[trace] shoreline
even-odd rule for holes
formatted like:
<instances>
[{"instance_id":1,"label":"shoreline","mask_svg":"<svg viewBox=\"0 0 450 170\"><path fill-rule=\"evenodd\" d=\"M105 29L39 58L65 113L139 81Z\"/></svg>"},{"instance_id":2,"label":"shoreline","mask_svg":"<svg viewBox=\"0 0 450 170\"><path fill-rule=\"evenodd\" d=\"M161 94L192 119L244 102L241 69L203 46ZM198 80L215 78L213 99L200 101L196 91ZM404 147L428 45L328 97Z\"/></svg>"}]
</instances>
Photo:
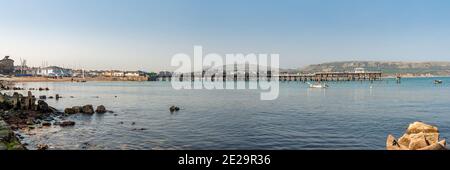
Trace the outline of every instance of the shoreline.
<instances>
[{"instance_id":1,"label":"shoreline","mask_svg":"<svg viewBox=\"0 0 450 170\"><path fill-rule=\"evenodd\" d=\"M80 114L92 115L94 114L115 113L110 110L106 110L106 107L102 105L98 105L95 110L93 105L89 104L81 106L75 106L67 108L61 111L47 104L47 96L36 96L31 93L37 90L41 91L43 90L48 91L48 88L31 89L27 90L27 89L11 87L15 82L4 80L0 80L0 86L1 84L0 93L0 150L27 150L32 149L41 150L45 150L49 149L49 145L44 143L39 143L35 146L31 146L25 141L23 141L24 137L21 131L27 131L35 129L39 129L47 127L56 126L62 127L75 126L76 122L66 119L69 115ZM3 91L8 89L15 90L15 89L22 90L28 91L24 93L15 92L12 94L2 93ZM53 99L58 100L61 98L57 93L54 97L49 95L48 99Z\"/></svg>"},{"instance_id":2,"label":"shoreline","mask_svg":"<svg viewBox=\"0 0 450 170\"><path fill-rule=\"evenodd\" d=\"M145 80L141 78L132 79L124 78L104 77L88 78L82 79L84 78L72 78L68 77L60 78L56 78L36 77L13 77L9 78L0 78L0 80L10 83L17 83L38 82L145 82L150 80ZM401 76L401 78L449 78L450 76L450 75L445 75L441 76ZM383 76L385 77L381 77L381 79L393 79L398 78L395 76Z\"/></svg>"},{"instance_id":3,"label":"shoreline","mask_svg":"<svg viewBox=\"0 0 450 170\"><path fill-rule=\"evenodd\" d=\"M437 75L433 76L399 76L402 78L449 78L450 76L450 75ZM386 76L382 77L382 79L394 79L398 77L396 76Z\"/></svg>"},{"instance_id":4,"label":"shoreline","mask_svg":"<svg viewBox=\"0 0 450 170\"><path fill-rule=\"evenodd\" d=\"M37 77L14 77L10 78L4 79L4 81L15 82L13 83L20 82L69 82L87 82L85 81L94 82L111 82L130 81L147 81L145 78L141 77L125 78L121 77L117 78L113 77L106 77L86 78L75 78L69 77L57 78Z\"/></svg>"},{"instance_id":5,"label":"shoreline","mask_svg":"<svg viewBox=\"0 0 450 170\"><path fill-rule=\"evenodd\" d=\"M69 122L71 124L67 126L73 125L71 121L55 122L55 121L66 116L64 113L59 111L46 103L41 97L37 98L32 94L30 89L26 95L16 92L14 94L10 95L0 92L0 150L28 150L27 145L29 144L22 142L23 136L17 130L33 129L46 126L57 125L63 126ZM6 88L11 88L10 86L15 83L7 80L2 80L0 83L2 92ZM38 150L44 150L48 148L48 146L44 144L40 146L37 146Z\"/></svg>"}]
</instances>

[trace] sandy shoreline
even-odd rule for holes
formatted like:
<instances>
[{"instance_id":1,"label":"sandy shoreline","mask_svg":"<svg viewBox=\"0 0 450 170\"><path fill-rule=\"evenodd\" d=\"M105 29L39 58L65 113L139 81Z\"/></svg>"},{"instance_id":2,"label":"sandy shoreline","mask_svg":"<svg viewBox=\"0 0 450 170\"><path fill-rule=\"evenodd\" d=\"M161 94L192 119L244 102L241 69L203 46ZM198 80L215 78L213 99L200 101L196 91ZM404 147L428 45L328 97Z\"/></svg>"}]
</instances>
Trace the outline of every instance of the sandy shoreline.
<instances>
[{"instance_id":1,"label":"sandy shoreline","mask_svg":"<svg viewBox=\"0 0 450 170\"><path fill-rule=\"evenodd\" d=\"M108 82L123 81L148 81L146 80L141 78L131 79L118 78L108 77L85 78L73 78L69 77L59 78L36 77L12 77L10 78L4 78L1 80L12 82L73 82L92 81Z\"/></svg>"}]
</instances>

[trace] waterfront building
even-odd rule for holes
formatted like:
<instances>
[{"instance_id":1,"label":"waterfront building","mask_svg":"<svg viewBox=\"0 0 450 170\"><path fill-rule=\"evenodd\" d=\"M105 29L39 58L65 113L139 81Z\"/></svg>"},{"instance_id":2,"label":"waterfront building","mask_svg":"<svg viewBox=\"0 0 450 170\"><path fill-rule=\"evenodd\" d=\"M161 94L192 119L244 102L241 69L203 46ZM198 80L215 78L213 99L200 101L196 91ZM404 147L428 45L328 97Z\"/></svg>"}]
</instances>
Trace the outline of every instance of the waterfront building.
<instances>
[{"instance_id":1,"label":"waterfront building","mask_svg":"<svg viewBox=\"0 0 450 170\"><path fill-rule=\"evenodd\" d=\"M84 74L86 74L86 76L93 77L97 77L103 74L102 73L101 71L94 70L96 71L88 71Z\"/></svg>"},{"instance_id":2,"label":"waterfront building","mask_svg":"<svg viewBox=\"0 0 450 170\"><path fill-rule=\"evenodd\" d=\"M148 77L148 74L146 72L142 71L128 71L126 72L125 73L125 77Z\"/></svg>"},{"instance_id":3,"label":"waterfront building","mask_svg":"<svg viewBox=\"0 0 450 170\"><path fill-rule=\"evenodd\" d=\"M38 68L36 74L40 76L49 77L71 77L73 74L71 69L67 69L55 66L49 66L51 67Z\"/></svg>"},{"instance_id":4,"label":"waterfront building","mask_svg":"<svg viewBox=\"0 0 450 170\"><path fill-rule=\"evenodd\" d=\"M103 71L101 74L102 76L107 77L112 77L113 75L113 71Z\"/></svg>"},{"instance_id":5,"label":"waterfront building","mask_svg":"<svg viewBox=\"0 0 450 170\"><path fill-rule=\"evenodd\" d=\"M4 59L0 60L0 74L9 75L13 73L14 73L14 60L10 59L9 56L5 56Z\"/></svg>"},{"instance_id":6,"label":"waterfront building","mask_svg":"<svg viewBox=\"0 0 450 170\"><path fill-rule=\"evenodd\" d=\"M125 77L136 77L140 76L140 73L137 71L127 71L129 72L125 72Z\"/></svg>"},{"instance_id":7,"label":"waterfront building","mask_svg":"<svg viewBox=\"0 0 450 170\"><path fill-rule=\"evenodd\" d=\"M122 71L114 71L112 74L113 77L124 77L125 75L126 74Z\"/></svg>"}]
</instances>

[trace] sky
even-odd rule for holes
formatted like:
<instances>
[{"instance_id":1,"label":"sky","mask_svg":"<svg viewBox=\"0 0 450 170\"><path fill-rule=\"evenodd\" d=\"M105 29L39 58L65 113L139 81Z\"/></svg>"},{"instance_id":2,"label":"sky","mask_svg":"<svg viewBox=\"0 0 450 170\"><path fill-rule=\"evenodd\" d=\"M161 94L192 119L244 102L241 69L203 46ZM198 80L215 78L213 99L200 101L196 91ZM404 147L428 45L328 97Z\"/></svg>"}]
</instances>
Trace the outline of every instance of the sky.
<instances>
[{"instance_id":1,"label":"sky","mask_svg":"<svg viewBox=\"0 0 450 170\"><path fill-rule=\"evenodd\" d=\"M29 66L55 65L73 68L95 69L143 70L148 71L171 70L170 63L172 56L178 53L193 55L193 45L202 45L205 53L216 53L224 55L230 53L280 53L280 67L285 68L296 68L324 62L358 60L397 61L450 61L450 1L446 0L0 0L0 56L10 55L18 64L21 59L26 59Z\"/></svg>"}]
</instances>

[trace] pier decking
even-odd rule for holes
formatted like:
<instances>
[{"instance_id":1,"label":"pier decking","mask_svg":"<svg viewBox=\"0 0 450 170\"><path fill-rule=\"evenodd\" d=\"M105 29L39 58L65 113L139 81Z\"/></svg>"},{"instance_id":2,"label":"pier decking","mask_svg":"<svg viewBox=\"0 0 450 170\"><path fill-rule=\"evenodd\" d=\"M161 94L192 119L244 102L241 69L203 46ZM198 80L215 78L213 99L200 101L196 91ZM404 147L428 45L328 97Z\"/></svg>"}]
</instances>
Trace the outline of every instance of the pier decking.
<instances>
[{"instance_id":1,"label":"pier decking","mask_svg":"<svg viewBox=\"0 0 450 170\"><path fill-rule=\"evenodd\" d=\"M381 80L382 76L382 72L365 72L361 73L349 72L317 72L319 73L309 74L280 74L279 76L279 80L282 81L354 81L369 80L367 81Z\"/></svg>"},{"instance_id":2,"label":"pier decking","mask_svg":"<svg viewBox=\"0 0 450 170\"><path fill-rule=\"evenodd\" d=\"M180 81L194 81L198 80L215 81L241 81L258 80L262 79L267 80L292 81L373 81L382 79L382 72L321 72L310 74L295 74L281 73L276 75L272 75L269 71L267 75L261 76L257 74L253 76L247 73L240 75L236 74L232 75L221 74L219 75L213 74L215 75L197 75L192 73L190 74L180 74L178 77ZM158 76L157 81L172 81L172 75L164 75L162 76Z\"/></svg>"}]
</instances>

